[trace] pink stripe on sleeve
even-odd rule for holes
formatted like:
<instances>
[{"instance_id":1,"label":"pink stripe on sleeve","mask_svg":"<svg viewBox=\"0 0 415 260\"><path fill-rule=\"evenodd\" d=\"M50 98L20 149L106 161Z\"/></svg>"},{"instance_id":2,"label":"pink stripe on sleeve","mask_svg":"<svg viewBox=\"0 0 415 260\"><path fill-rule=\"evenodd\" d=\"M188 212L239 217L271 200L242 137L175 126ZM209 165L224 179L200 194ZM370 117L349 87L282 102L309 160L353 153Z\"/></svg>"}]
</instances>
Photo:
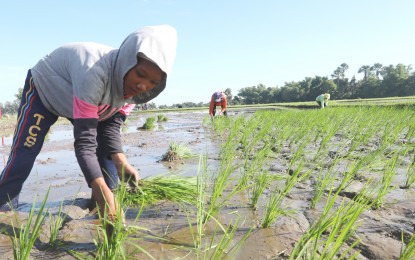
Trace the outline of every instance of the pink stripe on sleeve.
<instances>
[{"instance_id":1,"label":"pink stripe on sleeve","mask_svg":"<svg viewBox=\"0 0 415 260\"><path fill-rule=\"evenodd\" d=\"M134 108L136 104L128 104L124 106L120 109L119 113L120 112L122 114L127 115L127 117Z\"/></svg>"},{"instance_id":2,"label":"pink stripe on sleeve","mask_svg":"<svg viewBox=\"0 0 415 260\"><path fill-rule=\"evenodd\" d=\"M85 118L98 118L98 107L95 105L86 102L82 100L75 96L74 98L73 105L73 113L74 119Z\"/></svg>"}]
</instances>

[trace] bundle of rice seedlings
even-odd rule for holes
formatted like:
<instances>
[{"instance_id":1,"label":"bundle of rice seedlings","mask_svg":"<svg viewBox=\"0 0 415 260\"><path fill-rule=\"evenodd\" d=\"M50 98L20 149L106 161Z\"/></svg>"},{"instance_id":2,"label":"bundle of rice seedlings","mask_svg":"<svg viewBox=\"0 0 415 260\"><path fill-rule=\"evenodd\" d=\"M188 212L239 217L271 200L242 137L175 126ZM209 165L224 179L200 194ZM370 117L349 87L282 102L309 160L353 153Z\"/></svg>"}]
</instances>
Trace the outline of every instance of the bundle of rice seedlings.
<instances>
[{"instance_id":1,"label":"bundle of rice seedlings","mask_svg":"<svg viewBox=\"0 0 415 260\"><path fill-rule=\"evenodd\" d=\"M158 121L157 119L158 122L168 121L168 118L161 114L160 113L157 117Z\"/></svg>"},{"instance_id":2,"label":"bundle of rice seedlings","mask_svg":"<svg viewBox=\"0 0 415 260\"><path fill-rule=\"evenodd\" d=\"M171 142L173 143L170 143L168 151L164 154L161 160L164 161L172 161L185 159L195 157L195 155L189 148L184 145L178 144L175 142Z\"/></svg>"},{"instance_id":3,"label":"bundle of rice seedlings","mask_svg":"<svg viewBox=\"0 0 415 260\"><path fill-rule=\"evenodd\" d=\"M141 128L142 129L150 130L154 129L155 125L154 126L156 118L154 117L148 117L146 120L146 121Z\"/></svg>"},{"instance_id":4,"label":"bundle of rice seedlings","mask_svg":"<svg viewBox=\"0 0 415 260\"><path fill-rule=\"evenodd\" d=\"M197 185L195 177L169 176L157 176L148 178L142 179L138 185L125 195L124 203L130 206L144 206L153 205L161 201L166 200L180 204L187 204L196 205L197 197Z\"/></svg>"}]
</instances>

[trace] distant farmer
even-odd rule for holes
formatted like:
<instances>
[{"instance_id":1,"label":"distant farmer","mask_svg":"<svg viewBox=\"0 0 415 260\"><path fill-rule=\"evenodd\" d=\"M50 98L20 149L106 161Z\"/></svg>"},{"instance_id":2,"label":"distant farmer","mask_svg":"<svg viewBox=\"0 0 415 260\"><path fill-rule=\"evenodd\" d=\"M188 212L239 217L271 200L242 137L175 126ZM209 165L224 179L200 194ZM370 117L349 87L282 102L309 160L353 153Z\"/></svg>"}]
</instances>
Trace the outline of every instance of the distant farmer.
<instances>
[{"instance_id":1,"label":"distant farmer","mask_svg":"<svg viewBox=\"0 0 415 260\"><path fill-rule=\"evenodd\" d=\"M324 94L320 94L322 95L317 96L316 101L321 108L323 108L327 106L328 106L328 102L330 99L330 94L326 93Z\"/></svg>"},{"instance_id":2,"label":"distant farmer","mask_svg":"<svg viewBox=\"0 0 415 260\"><path fill-rule=\"evenodd\" d=\"M209 108L209 113L212 118L215 116L216 112L216 106L221 106L221 109L218 115L222 115L222 114L226 116L227 114L226 108L227 106L227 102L226 95L221 91L217 91L212 95Z\"/></svg>"},{"instance_id":3,"label":"distant farmer","mask_svg":"<svg viewBox=\"0 0 415 260\"><path fill-rule=\"evenodd\" d=\"M129 164L123 151L120 128L129 113L136 104L145 103L159 95L165 88L166 81L176 55L176 29L167 25L144 27L130 34L117 49L96 43L88 42L69 43L58 48L38 61L38 63L28 71L18 112L18 120L9 158L0 176L0 212L18 207L18 199L24 183L31 171L36 158L40 151L50 127L61 117L69 119L73 125L74 149L77 160L88 185L92 190L92 197L97 203L101 212L106 212L110 218L116 216L116 204L112 190L117 186L119 176L134 183L140 180L139 171Z\"/></svg>"}]
</instances>

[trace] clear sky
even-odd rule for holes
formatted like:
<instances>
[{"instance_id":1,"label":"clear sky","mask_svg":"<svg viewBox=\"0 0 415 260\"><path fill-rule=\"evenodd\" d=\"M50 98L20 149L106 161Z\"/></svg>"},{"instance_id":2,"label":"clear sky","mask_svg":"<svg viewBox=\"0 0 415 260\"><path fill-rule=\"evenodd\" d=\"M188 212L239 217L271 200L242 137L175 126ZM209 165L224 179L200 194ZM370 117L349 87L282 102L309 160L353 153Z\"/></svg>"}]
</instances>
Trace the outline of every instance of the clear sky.
<instances>
[{"instance_id":1,"label":"clear sky","mask_svg":"<svg viewBox=\"0 0 415 260\"><path fill-rule=\"evenodd\" d=\"M0 102L13 101L19 87L23 87L27 71L42 57L64 43L76 41L94 41L117 48L130 32L147 25L169 24L177 28L179 41L176 60L165 91L153 100L157 105L187 102L208 102L213 91L231 88L233 95L237 94L239 89L257 85L261 83L269 87L281 86L286 82L302 80L306 77L329 76L343 62L350 66L345 76L361 78L357 71L363 65L378 63L385 65L415 65L415 0L350 0L344 1L312 0L211 0L207 1L193 0L75 0L67 1L45 0L16 0L0 2Z\"/></svg>"}]
</instances>

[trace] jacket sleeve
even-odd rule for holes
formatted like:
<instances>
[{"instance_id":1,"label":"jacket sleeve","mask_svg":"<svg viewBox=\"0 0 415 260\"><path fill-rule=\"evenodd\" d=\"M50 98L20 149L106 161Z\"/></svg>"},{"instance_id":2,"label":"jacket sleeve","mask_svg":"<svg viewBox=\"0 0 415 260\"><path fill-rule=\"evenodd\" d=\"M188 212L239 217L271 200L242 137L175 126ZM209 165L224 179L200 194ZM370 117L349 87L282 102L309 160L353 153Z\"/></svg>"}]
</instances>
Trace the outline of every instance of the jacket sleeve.
<instances>
[{"instance_id":1,"label":"jacket sleeve","mask_svg":"<svg viewBox=\"0 0 415 260\"><path fill-rule=\"evenodd\" d=\"M98 119L92 118L78 118L73 120L74 130L74 136L75 140L74 144L75 154L79 165L82 171L89 186L90 186L91 182L97 178L102 177L102 173L100 167L96 154L97 144L96 138L97 132Z\"/></svg>"},{"instance_id":2,"label":"jacket sleeve","mask_svg":"<svg viewBox=\"0 0 415 260\"><path fill-rule=\"evenodd\" d=\"M117 112L116 114L104 121L98 123L98 139L101 145L103 145L106 154L110 155L116 153L123 153L122 143L120 130L126 118L126 116L121 112Z\"/></svg>"},{"instance_id":3,"label":"jacket sleeve","mask_svg":"<svg viewBox=\"0 0 415 260\"><path fill-rule=\"evenodd\" d=\"M209 108L209 114L212 115L213 115L213 111L214 105L215 101L214 103L214 99L213 95L212 95Z\"/></svg>"},{"instance_id":4,"label":"jacket sleeve","mask_svg":"<svg viewBox=\"0 0 415 260\"><path fill-rule=\"evenodd\" d=\"M221 111L224 112L226 110L227 106L227 97L224 95L222 99L221 106Z\"/></svg>"}]
</instances>

